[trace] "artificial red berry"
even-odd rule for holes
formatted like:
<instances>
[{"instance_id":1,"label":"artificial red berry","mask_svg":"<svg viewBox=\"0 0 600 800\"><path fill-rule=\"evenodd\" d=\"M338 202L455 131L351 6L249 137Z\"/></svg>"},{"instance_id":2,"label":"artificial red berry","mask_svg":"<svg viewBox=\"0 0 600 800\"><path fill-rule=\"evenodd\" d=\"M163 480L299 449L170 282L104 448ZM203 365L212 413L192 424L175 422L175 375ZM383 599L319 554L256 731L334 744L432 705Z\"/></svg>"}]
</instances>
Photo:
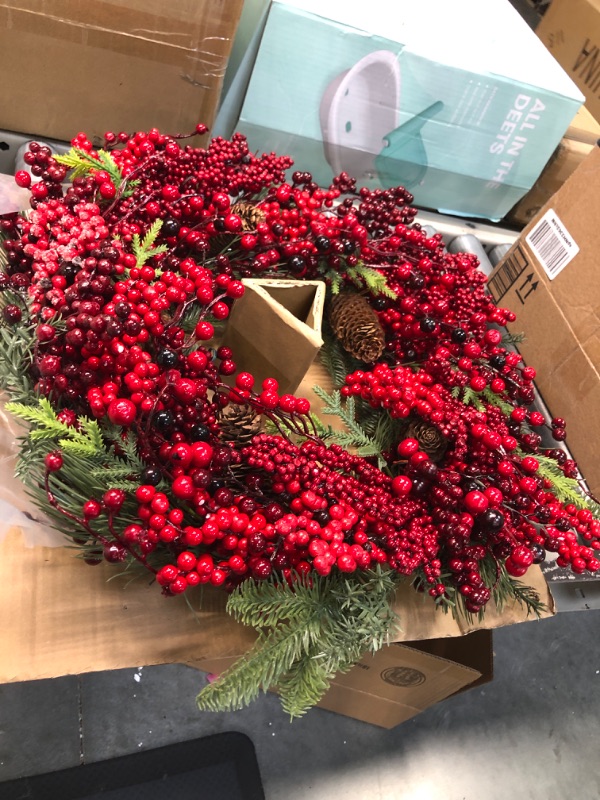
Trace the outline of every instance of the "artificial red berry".
<instances>
[{"instance_id":1,"label":"artificial red berry","mask_svg":"<svg viewBox=\"0 0 600 800\"><path fill-rule=\"evenodd\" d=\"M126 427L132 425L136 418L137 412L137 408L133 402L124 398L119 398L112 401L109 405L107 411L107 415L110 421L115 425Z\"/></svg>"}]
</instances>

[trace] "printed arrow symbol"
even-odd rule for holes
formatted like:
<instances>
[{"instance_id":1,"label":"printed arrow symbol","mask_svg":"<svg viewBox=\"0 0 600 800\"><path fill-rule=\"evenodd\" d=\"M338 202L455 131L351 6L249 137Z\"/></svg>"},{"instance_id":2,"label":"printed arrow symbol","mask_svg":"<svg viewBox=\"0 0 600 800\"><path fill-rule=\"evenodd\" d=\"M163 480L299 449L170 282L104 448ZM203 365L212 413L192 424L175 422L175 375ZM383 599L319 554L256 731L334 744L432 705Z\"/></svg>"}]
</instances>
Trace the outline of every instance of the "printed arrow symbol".
<instances>
[{"instance_id":1,"label":"printed arrow symbol","mask_svg":"<svg viewBox=\"0 0 600 800\"><path fill-rule=\"evenodd\" d=\"M532 271L526 278L519 290L520 291L524 290L528 283L532 283L531 282L534 276L534 274Z\"/></svg>"},{"instance_id":2,"label":"printed arrow symbol","mask_svg":"<svg viewBox=\"0 0 600 800\"><path fill-rule=\"evenodd\" d=\"M516 292L516 294L522 304L524 304L525 300L532 292L536 290L539 284L539 280L534 281L529 287L526 293L522 296L522 289L524 289L530 281L533 276L533 272L520 288Z\"/></svg>"},{"instance_id":3,"label":"printed arrow symbol","mask_svg":"<svg viewBox=\"0 0 600 800\"><path fill-rule=\"evenodd\" d=\"M522 299L523 299L523 303L525 300L529 295L530 294L537 289L539 282L540 281L535 281L530 287L527 292Z\"/></svg>"}]
</instances>

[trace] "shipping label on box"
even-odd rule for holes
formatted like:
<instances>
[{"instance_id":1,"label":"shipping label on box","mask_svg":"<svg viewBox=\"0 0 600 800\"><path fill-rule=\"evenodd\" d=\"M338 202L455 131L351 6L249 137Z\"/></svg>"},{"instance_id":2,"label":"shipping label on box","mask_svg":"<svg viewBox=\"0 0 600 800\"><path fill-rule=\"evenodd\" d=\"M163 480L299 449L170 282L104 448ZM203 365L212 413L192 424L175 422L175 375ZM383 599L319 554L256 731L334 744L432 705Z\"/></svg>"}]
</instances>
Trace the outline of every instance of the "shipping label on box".
<instances>
[{"instance_id":1,"label":"shipping label on box","mask_svg":"<svg viewBox=\"0 0 600 800\"><path fill-rule=\"evenodd\" d=\"M526 338L518 347L526 362L535 367L538 374L536 381L541 394L553 415L568 418L567 443L591 490L597 497L600 492L600 465L597 442L600 433L600 287L596 238L597 222L600 215L600 148L596 147L523 232L520 238L492 274L488 285L496 303L515 312L518 320L509 327L512 332L523 332Z\"/></svg>"},{"instance_id":2,"label":"shipping label on box","mask_svg":"<svg viewBox=\"0 0 600 800\"><path fill-rule=\"evenodd\" d=\"M507 0L491 0L487 4L466 0L451 4L430 0L425 7L401 0L390 16L390 6L382 0L374 0L366 14L363 3L334 0L325 6L316 0L274 0L270 11L237 127L248 136L251 149L287 151L294 155L296 164L310 170L319 184L328 184L342 170L357 178L360 184L378 188L402 185L414 193L417 205L470 215L500 219L532 186L581 104L583 97Z\"/></svg>"}]
</instances>

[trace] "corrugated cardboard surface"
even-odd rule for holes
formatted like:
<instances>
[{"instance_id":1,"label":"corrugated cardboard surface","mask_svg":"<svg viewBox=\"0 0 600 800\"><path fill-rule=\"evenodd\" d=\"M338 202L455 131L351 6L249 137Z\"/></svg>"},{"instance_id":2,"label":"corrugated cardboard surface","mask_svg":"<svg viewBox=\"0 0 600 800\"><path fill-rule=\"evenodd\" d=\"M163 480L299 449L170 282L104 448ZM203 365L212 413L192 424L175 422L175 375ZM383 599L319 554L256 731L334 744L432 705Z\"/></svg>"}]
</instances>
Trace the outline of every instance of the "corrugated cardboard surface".
<instances>
[{"instance_id":1,"label":"corrugated cardboard surface","mask_svg":"<svg viewBox=\"0 0 600 800\"><path fill-rule=\"evenodd\" d=\"M325 298L325 284L321 281L285 281L270 279L243 279L246 290L243 296L234 304L223 339L223 344L232 348L239 369L250 371L255 379L257 388L267 376L278 380L280 393L294 393L322 346L321 327Z\"/></svg>"},{"instance_id":2,"label":"corrugated cardboard surface","mask_svg":"<svg viewBox=\"0 0 600 800\"><path fill-rule=\"evenodd\" d=\"M0 654L0 683L151 664L190 662L244 654L256 638L253 631L238 624L225 614L226 593L221 590L204 589L201 610L194 616L181 597L167 598L144 576L130 584L105 563L92 567L81 563L74 550L65 548L25 547L20 529L11 528L0 545L0 621L3 645ZM456 625L451 616L435 611L433 604L409 591L400 593L396 605L402 623L396 638L403 641L455 637L479 627L491 628L526 620L523 610L508 609L504 615L487 614L484 625ZM527 574L532 576L552 614L553 604L545 583L537 571ZM200 597L192 593L189 600L199 609Z\"/></svg>"},{"instance_id":3,"label":"corrugated cardboard surface","mask_svg":"<svg viewBox=\"0 0 600 800\"><path fill-rule=\"evenodd\" d=\"M572 174L596 145L600 137L600 125L585 107L582 107L574 119L561 142L531 190L511 210L506 218L507 222L522 228L529 223Z\"/></svg>"},{"instance_id":4,"label":"corrugated cardboard surface","mask_svg":"<svg viewBox=\"0 0 600 800\"><path fill-rule=\"evenodd\" d=\"M491 681L493 674L492 632L487 630L454 639L444 639L418 643L392 644L373 654L367 654L347 673L335 677L329 690L319 703L319 707L386 728L391 728L409 719L434 704L459 691ZM219 675L234 662L235 658L206 659L193 666Z\"/></svg>"},{"instance_id":5,"label":"corrugated cardboard surface","mask_svg":"<svg viewBox=\"0 0 600 800\"><path fill-rule=\"evenodd\" d=\"M595 148L574 173L525 229L519 239L490 277L489 288L498 304L512 309L517 315L517 321L510 327L513 332L525 332L525 340L518 346L526 361L537 369L536 383L552 414L567 419L567 444L577 461L593 493L600 493L600 461L598 457L598 438L600 434L600 287L596 236L600 214L600 148ZM524 239L543 214L551 207L580 249L574 259L551 281Z\"/></svg>"},{"instance_id":6,"label":"corrugated cardboard surface","mask_svg":"<svg viewBox=\"0 0 600 800\"><path fill-rule=\"evenodd\" d=\"M586 97L586 105L596 119L600 119L600 0L554 0L536 29L536 33Z\"/></svg>"},{"instance_id":7,"label":"corrugated cardboard surface","mask_svg":"<svg viewBox=\"0 0 600 800\"><path fill-rule=\"evenodd\" d=\"M0 0L0 49L3 55L5 77L0 86L0 128L67 141L82 129L90 136L101 136L107 130L132 132L157 127L166 133L190 133L198 122L212 123L243 0L129 0L80 3L75 0Z\"/></svg>"},{"instance_id":8,"label":"corrugated cardboard surface","mask_svg":"<svg viewBox=\"0 0 600 800\"><path fill-rule=\"evenodd\" d=\"M13 527L0 544L0 624L2 632L2 645L0 657L0 682L10 682L161 663L179 663L215 655L234 655L245 651L254 641L253 631L238 625L223 613L227 596L223 591L204 592L201 619L194 616L182 598L164 598L157 586L144 577L127 586L127 579L114 577L115 572L103 564L91 567L82 563L72 549L58 548L24 547L21 531ZM190 595L190 600L197 608L200 603L199 595Z\"/></svg>"}]
</instances>

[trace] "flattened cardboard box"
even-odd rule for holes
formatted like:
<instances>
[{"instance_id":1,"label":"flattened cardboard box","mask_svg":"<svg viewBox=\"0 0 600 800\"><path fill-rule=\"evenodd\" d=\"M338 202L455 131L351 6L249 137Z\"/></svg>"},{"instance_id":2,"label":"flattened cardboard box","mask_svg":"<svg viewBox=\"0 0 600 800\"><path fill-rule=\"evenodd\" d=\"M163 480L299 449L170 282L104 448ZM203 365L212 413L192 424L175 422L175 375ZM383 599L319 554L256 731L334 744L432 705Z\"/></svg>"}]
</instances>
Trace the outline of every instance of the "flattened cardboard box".
<instances>
[{"instance_id":1,"label":"flattened cardboard box","mask_svg":"<svg viewBox=\"0 0 600 800\"><path fill-rule=\"evenodd\" d=\"M192 615L183 597L165 599L154 585L142 579L129 584L104 563L92 568L82 564L68 548L25 547L20 529L11 528L0 545L0 621L3 647L0 653L0 682L14 682L105 670L166 663L186 663L207 671L222 671L234 658L244 654L256 640L254 631L235 622L225 612L226 594L218 590L204 590L201 610ZM520 606L510 606L501 614L490 608L483 624L476 622L458 624L451 616L435 611L432 603L406 586L397 594L396 603L402 626L397 638L405 645L401 648L391 644L373 657L367 655L350 673L336 678L334 687L322 703L324 708L385 727L393 727L429 706L481 679L483 683L491 678L491 628L527 621ZM553 614L553 601L539 569L527 575L549 610L543 616ZM190 595L190 602L199 608L199 595Z\"/></svg>"},{"instance_id":2,"label":"flattened cardboard box","mask_svg":"<svg viewBox=\"0 0 600 800\"><path fill-rule=\"evenodd\" d=\"M600 289L597 232L600 215L600 148L596 147L525 229L505 258L495 269L489 280L489 289L498 305L509 308L517 314L516 322L509 326L512 333L524 332L526 338L518 347L526 362L537 369L537 386L552 415L567 418L567 442L592 492L597 496L600 492L600 460L597 455L600 435Z\"/></svg>"},{"instance_id":3,"label":"flattened cardboard box","mask_svg":"<svg viewBox=\"0 0 600 800\"><path fill-rule=\"evenodd\" d=\"M459 637L414 642L394 643L373 654L366 654L349 672L336 676L329 690L318 704L322 708L385 728L391 728L411 718L427 708L460 691L489 682L493 675L492 630L481 630ZM235 657L204 660L193 666L218 675L236 661Z\"/></svg>"},{"instance_id":4,"label":"flattened cardboard box","mask_svg":"<svg viewBox=\"0 0 600 800\"><path fill-rule=\"evenodd\" d=\"M244 0L107 0L82 3L75 0L0 0L0 50L3 56L5 78L0 85L0 129L68 141L80 130L92 137L102 137L106 130L133 132L157 127L164 133L190 133L198 122L212 124L232 43Z\"/></svg>"}]
</instances>

